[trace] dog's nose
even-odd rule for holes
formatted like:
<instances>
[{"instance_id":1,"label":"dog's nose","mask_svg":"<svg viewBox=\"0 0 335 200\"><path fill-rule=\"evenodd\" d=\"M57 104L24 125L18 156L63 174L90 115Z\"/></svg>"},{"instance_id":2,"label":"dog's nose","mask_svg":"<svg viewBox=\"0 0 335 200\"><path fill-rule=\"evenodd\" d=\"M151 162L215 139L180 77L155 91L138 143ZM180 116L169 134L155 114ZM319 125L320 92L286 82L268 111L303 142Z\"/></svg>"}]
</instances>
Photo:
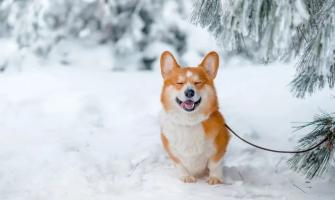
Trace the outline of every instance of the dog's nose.
<instances>
[{"instance_id":1,"label":"dog's nose","mask_svg":"<svg viewBox=\"0 0 335 200\"><path fill-rule=\"evenodd\" d=\"M193 89L186 89L188 90L184 90L186 91L184 92L186 97L191 98L193 97L195 93Z\"/></svg>"}]
</instances>

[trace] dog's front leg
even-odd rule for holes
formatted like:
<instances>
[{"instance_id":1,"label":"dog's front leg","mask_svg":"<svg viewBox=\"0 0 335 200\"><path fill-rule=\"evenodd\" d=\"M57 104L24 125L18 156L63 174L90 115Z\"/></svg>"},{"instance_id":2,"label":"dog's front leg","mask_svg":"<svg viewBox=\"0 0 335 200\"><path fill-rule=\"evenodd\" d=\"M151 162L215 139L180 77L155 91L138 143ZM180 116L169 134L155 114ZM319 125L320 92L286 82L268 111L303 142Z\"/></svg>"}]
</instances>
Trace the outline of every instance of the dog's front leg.
<instances>
[{"instance_id":1,"label":"dog's front leg","mask_svg":"<svg viewBox=\"0 0 335 200\"><path fill-rule=\"evenodd\" d=\"M225 154L229 139L229 135L226 129L221 129L215 139L215 143L216 151L214 155L210 158L208 162L209 176L208 183L212 185L214 184L218 184L223 183L223 167L222 169L223 158L224 154Z\"/></svg>"},{"instance_id":2,"label":"dog's front leg","mask_svg":"<svg viewBox=\"0 0 335 200\"><path fill-rule=\"evenodd\" d=\"M209 175L208 184L212 185L217 184L222 184L223 182L223 174L222 163L222 159L218 161L214 160L215 159L210 159L208 163Z\"/></svg>"},{"instance_id":3,"label":"dog's front leg","mask_svg":"<svg viewBox=\"0 0 335 200\"><path fill-rule=\"evenodd\" d=\"M186 168L181 164L183 163L178 162L180 163L175 163L175 165L179 172L180 176L180 178L183 182L188 183L192 183L196 182L196 177L190 174Z\"/></svg>"},{"instance_id":4,"label":"dog's front leg","mask_svg":"<svg viewBox=\"0 0 335 200\"><path fill-rule=\"evenodd\" d=\"M180 178L183 182L187 183L191 183L196 182L196 178L189 173L187 169L183 166L180 160L177 156L173 155L172 151L171 153L169 142L165 135L162 132L161 134L161 138L163 145L164 149L167 153L170 159L174 164L178 170L180 175Z\"/></svg>"}]
</instances>

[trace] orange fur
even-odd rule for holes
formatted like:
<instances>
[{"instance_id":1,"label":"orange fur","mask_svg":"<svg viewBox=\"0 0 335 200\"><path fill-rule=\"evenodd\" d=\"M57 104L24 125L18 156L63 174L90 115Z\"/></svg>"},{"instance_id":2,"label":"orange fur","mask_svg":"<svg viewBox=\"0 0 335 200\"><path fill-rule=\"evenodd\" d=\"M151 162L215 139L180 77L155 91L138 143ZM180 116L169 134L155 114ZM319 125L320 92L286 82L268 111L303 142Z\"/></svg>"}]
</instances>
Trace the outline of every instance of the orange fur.
<instances>
[{"instance_id":1,"label":"orange fur","mask_svg":"<svg viewBox=\"0 0 335 200\"><path fill-rule=\"evenodd\" d=\"M201 65L197 67L187 67L181 68L177 63L176 66L169 75L165 78L161 95L161 101L163 106L165 110L169 110L170 108L169 101L167 101L169 95L170 94L166 92L167 87L172 86L177 90L181 89L182 85L178 84L178 78L181 76L185 76L186 78L184 84L189 83L191 83L196 88L200 90L206 85L208 85L213 88L214 88L215 91L214 82L205 71ZM215 93L208 102L206 108L202 110L204 114L207 115L217 110L218 110L218 106L217 97ZM199 76L199 81L201 81L201 84L195 84L195 80L192 79L192 77L186 77L186 74L189 71Z\"/></svg>"},{"instance_id":2,"label":"orange fur","mask_svg":"<svg viewBox=\"0 0 335 200\"><path fill-rule=\"evenodd\" d=\"M174 156L170 150L169 143L168 139L165 137L163 133L161 133L161 140L163 144L164 149L167 153L169 157L173 162L177 164L181 162L180 161L175 155Z\"/></svg>"},{"instance_id":3,"label":"orange fur","mask_svg":"<svg viewBox=\"0 0 335 200\"><path fill-rule=\"evenodd\" d=\"M176 61L170 52L164 52L161 57L161 70L164 81L161 96L161 102L165 112L170 112L176 103L170 99L169 88L181 92L181 90L185 84L191 85L198 91L204 90L209 87L211 92L206 101L207 102L202 102L202 105L198 112L202 115L208 116L201 124L206 140L210 141L213 145L215 151L209 159L213 162L219 162L226 152L230 136L225 126L225 122L223 117L219 111L218 101L214 84L214 79L216 75L219 62L217 54L211 51L197 67L187 67L181 68ZM177 156L173 154L170 148L170 144L168 138L161 132L161 138L163 146L169 157L175 164L183 163L183 161ZM216 184L222 182L216 177L210 177L209 182L211 184ZM165 69L166 62L170 65ZM193 75L187 75L187 73L191 74ZM212 59L206 59L210 57Z\"/></svg>"},{"instance_id":4,"label":"orange fur","mask_svg":"<svg viewBox=\"0 0 335 200\"><path fill-rule=\"evenodd\" d=\"M230 138L228 131L224 125L225 124L224 119L220 113L219 111L214 111L206 121L202 122L203 127L207 137L212 138L214 138L214 142L216 150L216 152L212 158L215 161L219 161L223 156L226 151L227 146Z\"/></svg>"}]
</instances>

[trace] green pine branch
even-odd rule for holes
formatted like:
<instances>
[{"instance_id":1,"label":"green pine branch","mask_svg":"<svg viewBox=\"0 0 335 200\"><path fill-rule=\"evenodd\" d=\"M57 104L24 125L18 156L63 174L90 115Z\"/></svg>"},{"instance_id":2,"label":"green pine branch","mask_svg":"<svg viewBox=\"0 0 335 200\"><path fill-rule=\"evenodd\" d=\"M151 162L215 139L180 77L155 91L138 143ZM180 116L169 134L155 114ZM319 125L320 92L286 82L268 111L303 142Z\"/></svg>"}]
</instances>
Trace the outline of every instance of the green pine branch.
<instances>
[{"instance_id":1,"label":"green pine branch","mask_svg":"<svg viewBox=\"0 0 335 200\"><path fill-rule=\"evenodd\" d=\"M315 149L305 153L298 153L296 154L288 160L288 163L292 169L305 175L307 179L311 179L317 176L322 176L326 172L328 168L330 163L335 161L335 151L334 147L335 141L335 119L333 114L322 114L315 117L313 121L300 126L296 127L296 130L311 129L311 131L305 136L300 139L298 143L297 149L306 149L314 146L326 138L328 140Z\"/></svg>"}]
</instances>

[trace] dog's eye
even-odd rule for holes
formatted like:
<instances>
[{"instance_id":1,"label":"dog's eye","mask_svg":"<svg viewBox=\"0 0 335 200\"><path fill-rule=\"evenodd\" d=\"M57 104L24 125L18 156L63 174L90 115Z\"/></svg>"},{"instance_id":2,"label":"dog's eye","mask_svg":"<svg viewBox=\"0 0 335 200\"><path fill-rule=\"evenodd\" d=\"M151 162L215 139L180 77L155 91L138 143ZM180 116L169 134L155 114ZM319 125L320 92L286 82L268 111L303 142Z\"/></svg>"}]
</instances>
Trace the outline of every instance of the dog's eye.
<instances>
[{"instance_id":1,"label":"dog's eye","mask_svg":"<svg viewBox=\"0 0 335 200\"><path fill-rule=\"evenodd\" d=\"M177 82L176 84L179 85L183 85L185 83L181 82Z\"/></svg>"},{"instance_id":2,"label":"dog's eye","mask_svg":"<svg viewBox=\"0 0 335 200\"><path fill-rule=\"evenodd\" d=\"M197 81L193 83L196 85L199 85L203 83L201 81Z\"/></svg>"}]
</instances>

